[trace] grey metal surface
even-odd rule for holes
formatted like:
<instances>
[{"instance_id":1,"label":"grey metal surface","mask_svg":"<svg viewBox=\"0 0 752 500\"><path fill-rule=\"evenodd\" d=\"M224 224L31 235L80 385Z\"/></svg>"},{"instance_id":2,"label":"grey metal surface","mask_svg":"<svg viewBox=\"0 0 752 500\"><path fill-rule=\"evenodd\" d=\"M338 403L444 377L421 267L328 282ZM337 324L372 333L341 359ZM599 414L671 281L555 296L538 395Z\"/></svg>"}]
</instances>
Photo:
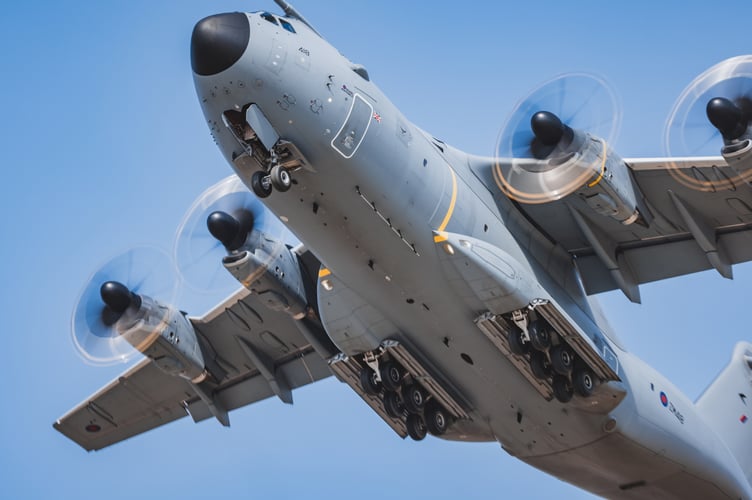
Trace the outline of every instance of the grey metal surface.
<instances>
[{"instance_id":1,"label":"grey metal surface","mask_svg":"<svg viewBox=\"0 0 752 500\"><path fill-rule=\"evenodd\" d=\"M188 415L183 402L195 397L189 383L183 378L166 375L148 358L143 360L78 405L54 423L54 427L88 451L97 450Z\"/></svg>"},{"instance_id":2,"label":"grey metal surface","mask_svg":"<svg viewBox=\"0 0 752 500\"><path fill-rule=\"evenodd\" d=\"M273 383L264 375L264 371L283 381L287 388L293 389L332 375L327 363L305 339L289 315L266 308L258 297L242 289L201 318L190 318L202 343L207 365L218 378L208 385L216 402L227 411L276 395ZM53 426L87 450L100 449L176 419L189 415L197 422L214 416L209 408L186 379L168 375L156 367L149 359L145 359L63 416ZM268 366L259 368L239 345L237 337L268 361ZM86 432L86 425L96 425L100 429L94 432Z\"/></svg>"},{"instance_id":3,"label":"grey metal surface","mask_svg":"<svg viewBox=\"0 0 752 500\"><path fill-rule=\"evenodd\" d=\"M613 243L615 254L622 254L637 283L641 284L709 269L714 267L676 207L669 192L677 195L709 224L717 239L717 245L724 250L731 265L752 260L752 192L745 183L730 184L726 182L737 174L727 166L723 157L690 159L626 159L636 183L642 191L654 221L647 227L636 224L625 226L612 219L583 211L589 223L605 234ZM560 200L540 205L521 205L522 209L548 237L557 242L575 258L587 292L592 294L620 288L564 205L577 200ZM686 185L682 176L708 180L707 189L703 191Z\"/></svg>"}]
</instances>

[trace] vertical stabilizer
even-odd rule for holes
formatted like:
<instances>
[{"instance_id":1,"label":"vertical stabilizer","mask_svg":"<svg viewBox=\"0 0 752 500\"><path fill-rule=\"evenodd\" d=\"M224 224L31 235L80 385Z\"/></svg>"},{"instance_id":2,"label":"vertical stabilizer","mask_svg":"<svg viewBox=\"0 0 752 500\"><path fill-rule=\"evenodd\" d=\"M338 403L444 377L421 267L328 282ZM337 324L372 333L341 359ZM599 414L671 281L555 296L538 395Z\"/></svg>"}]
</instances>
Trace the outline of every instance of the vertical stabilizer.
<instances>
[{"instance_id":1,"label":"vertical stabilizer","mask_svg":"<svg viewBox=\"0 0 752 500\"><path fill-rule=\"evenodd\" d=\"M697 411L724 441L735 458L748 480L752 484L752 344L740 341L735 348L730 362L700 397L696 403Z\"/></svg>"}]
</instances>

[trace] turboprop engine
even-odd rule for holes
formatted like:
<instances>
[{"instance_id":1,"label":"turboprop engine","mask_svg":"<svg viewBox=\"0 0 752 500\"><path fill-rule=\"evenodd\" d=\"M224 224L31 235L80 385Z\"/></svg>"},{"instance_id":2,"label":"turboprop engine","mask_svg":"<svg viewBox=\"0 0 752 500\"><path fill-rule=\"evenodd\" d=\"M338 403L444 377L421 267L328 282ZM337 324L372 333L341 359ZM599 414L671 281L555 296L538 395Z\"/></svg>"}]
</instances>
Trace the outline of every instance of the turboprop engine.
<instances>
[{"instance_id":1,"label":"turboprop engine","mask_svg":"<svg viewBox=\"0 0 752 500\"><path fill-rule=\"evenodd\" d=\"M580 198L596 213L612 218L625 225L644 220L645 211L640 208L640 193L625 162L609 146L607 137L614 134L618 115L612 94L603 82L588 75L565 75L545 84L516 106L499 140L495 178L499 188L509 197L523 204L542 204L572 196ZM599 131L594 124L605 123L609 126ZM593 108L604 116L594 116L589 110Z\"/></svg>"},{"instance_id":2,"label":"turboprop engine","mask_svg":"<svg viewBox=\"0 0 752 500\"><path fill-rule=\"evenodd\" d=\"M196 383L201 382L206 376L204 360L194 329L182 313L172 308L163 305L148 297L133 293L124 285L116 281L107 281L100 287L100 295L103 303L102 316L105 325L109 324L134 348L154 361L159 368L170 375L179 376Z\"/></svg>"},{"instance_id":3,"label":"turboprop engine","mask_svg":"<svg viewBox=\"0 0 752 500\"><path fill-rule=\"evenodd\" d=\"M667 156L680 157L716 154L718 142L722 142L721 154L732 171L726 173L726 179L714 179L712 185L682 174L680 170L673 171L685 185L699 190L734 189L738 184L752 182L752 55L731 57L713 66L694 79L682 93L675 104L668 119L664 138Z\"/></svg>"},{"instance_id":4,"label":"turboprop engine","mask_svg":"<svg viewBox=\"0 0 752 500\"><path fill-rule=\"evenodd\" d=\"M151 298L150 294L159 290L155 287L173 286L174 279L162 270L171 268L167 257L150 249L137 248L112 259L91 277L80 297L73 316L73 340L81 355L87 360L96 364L106 364L126 360L138 352L152 359L159 368L170 375L182 377L194 383L202 382L207 375L201 347L193 327L184 314Z\"/></svg>"},{"instance_id":5,"label":"turboprop engine","mask_svg":"<svg viewBox=\"0 0 752 500\"><path fill-rule=\"evenodd\" d=\"M199 197L187 214L178 233L176 248L176 259L179 269L188 283L201 290L210 290L217 274L217 265L220 261L225 268L240 284L263 299L265 305L271 309L287 313L296 319L302 319L307 313L306 293L300 263L294 249L301 244L287 229L245 186L237 176L231 176L210 188Z\"/></svg>"}]
</instances>

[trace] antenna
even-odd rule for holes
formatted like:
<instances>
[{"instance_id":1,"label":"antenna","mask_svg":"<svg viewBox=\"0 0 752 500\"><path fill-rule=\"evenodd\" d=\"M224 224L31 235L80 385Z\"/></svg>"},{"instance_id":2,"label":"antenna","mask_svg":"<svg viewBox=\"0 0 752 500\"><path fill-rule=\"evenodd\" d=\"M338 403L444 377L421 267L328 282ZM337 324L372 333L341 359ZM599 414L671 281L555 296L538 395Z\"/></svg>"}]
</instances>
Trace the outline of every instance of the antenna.
<instances>
[{"instance_id":1,"label":"antenna","mask_svg":"<svg viewBox=\"0 0 752 500\"><path fill-rule=\"evenodd\" d=\"M298 13L296 9L284 0L274 0L277 5L282 8L286 15L291 18L295 19L301 22L311 29L315 33L322 38L324 38L316 30L303 16Z\"/></svg>"}]
</instances>

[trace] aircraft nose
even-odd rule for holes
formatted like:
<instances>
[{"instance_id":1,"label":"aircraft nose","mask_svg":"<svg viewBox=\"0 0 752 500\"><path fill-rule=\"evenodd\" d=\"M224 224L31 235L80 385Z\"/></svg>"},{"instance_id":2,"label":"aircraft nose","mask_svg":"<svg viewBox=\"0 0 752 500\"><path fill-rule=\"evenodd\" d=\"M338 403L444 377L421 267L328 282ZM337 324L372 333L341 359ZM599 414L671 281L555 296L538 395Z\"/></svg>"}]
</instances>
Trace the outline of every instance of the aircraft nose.
<instances>
[{"instance_id":1,"label":"aircraft nose","mask_svg":"<svg viewBox=\"0 0 752 500\"><path fill-rule=\"evenodd\" d=\"M207 76L216 74L229 68L240 58L248 46L250 35L250 29L248 19L244 13L235 12L213 15L200 20L194 27L191 40L191 63L193 71L200 75Z\"/></svg>"}]
</instances>

